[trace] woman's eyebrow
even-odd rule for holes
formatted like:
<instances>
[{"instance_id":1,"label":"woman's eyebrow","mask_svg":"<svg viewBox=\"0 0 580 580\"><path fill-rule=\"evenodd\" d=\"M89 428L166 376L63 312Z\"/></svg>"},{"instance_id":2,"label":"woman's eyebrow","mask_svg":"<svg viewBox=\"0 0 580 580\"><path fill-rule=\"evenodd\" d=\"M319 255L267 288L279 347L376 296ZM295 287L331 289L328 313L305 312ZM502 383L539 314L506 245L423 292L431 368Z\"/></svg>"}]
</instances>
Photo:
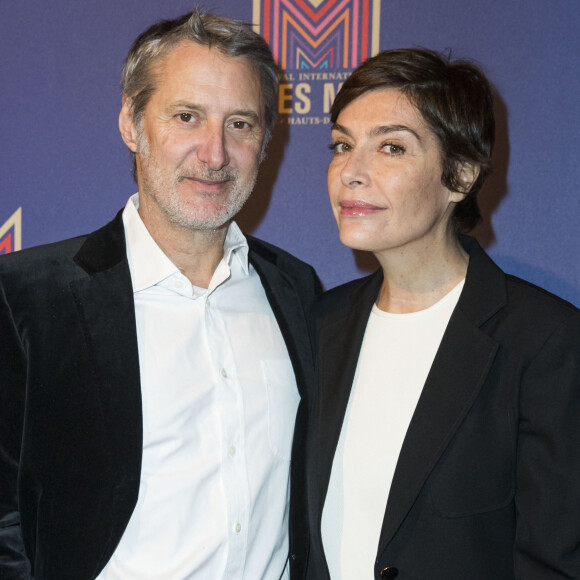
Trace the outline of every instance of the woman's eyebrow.
<instances>
[{"instance_id":1,"label":"woman's eyebrow","mask_svg":"<svg viewBox=\"0 0 580 580\"><path fill-rule=\"evenodd\" d=\"M418 133L414 130L407 126L403 125L381 125L383 126L378 126L372 129L369 134L372 137L389 134L389 133L405 131L410 133L415 136L418 141L422 140ZM351 132L347 128L342 125L336 123L331 126L331 131L337 131L342 133L348 136L352 136Z\"/></svg>"},{"instance_id":2,"label":"woman's eyebrow","mask_svg":"<svg viewBox=\"0 0 580 580\"><path fill-rule=\"evenodd\" d=\"M415 136L418 141L421 141L421 137L419 135L416 131L409 127L404 125L388 125L384 126L379 126L372 129L369 136L374 137L384 135L394 132L402 132L400 131L408 132Z\"/></svg>"}]
</instances>

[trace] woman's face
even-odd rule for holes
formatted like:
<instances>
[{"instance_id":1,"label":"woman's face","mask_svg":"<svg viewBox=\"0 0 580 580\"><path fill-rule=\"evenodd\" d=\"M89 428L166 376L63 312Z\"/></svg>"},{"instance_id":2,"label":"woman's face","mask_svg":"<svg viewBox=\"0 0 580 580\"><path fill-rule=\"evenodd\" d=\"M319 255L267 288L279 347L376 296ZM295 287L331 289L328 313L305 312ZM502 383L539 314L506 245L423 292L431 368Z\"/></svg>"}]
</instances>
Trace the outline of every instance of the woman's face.
<instances>
[{"instance_id":1,"label":"woman's face","mask_svg":"<svg viewBox=\"0 0 580 580\"><path fill-rule=\"evenodd\" d=\"M342 110L332 130L333 158L328 169L328 189L333 212L338 225L341 242L351 248L371 251L379 255L390 250L428 252L434 243L448 242L448 222L453 207L452 202L460 201L464 195L449 191L441 182L441 158L437 139L408 98L397 89L382 89L364 94Z\"/></svg>"}]
</instances>

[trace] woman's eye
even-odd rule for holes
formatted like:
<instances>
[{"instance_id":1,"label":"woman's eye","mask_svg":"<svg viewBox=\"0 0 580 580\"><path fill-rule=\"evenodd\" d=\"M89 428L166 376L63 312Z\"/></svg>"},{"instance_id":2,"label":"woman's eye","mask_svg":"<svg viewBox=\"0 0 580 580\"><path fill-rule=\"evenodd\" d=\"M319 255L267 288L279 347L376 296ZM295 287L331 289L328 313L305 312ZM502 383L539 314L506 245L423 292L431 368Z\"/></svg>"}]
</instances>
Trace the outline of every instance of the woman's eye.
<instances>
[{"instance_id":1,"label":"woman's eye","mask_svg":"<svg viewBox=\"0 0 580 580\"><path fill-rule=\"evenodd\" d=\"M383 149L384 149L389 153L393 155L399 155L403 153L404 153L405 149L402 147L398 145L390 143L388 143L383 145Z\"/></svg>"},{"instance_id":2,"label":"woman's eye","mask_svg":"<svg viewBox=\"0 0 580 580\"><path fill-rule=\"evenodd\" d=\"M344 142L340 141L337 141L328 146L335 154L347 152L352 150L352 147L348 144Z\"/></svg>"},{"instance_id":3,"label":"woman's eye","mask_svg":"<svg viewBox=\"0 0 580 580\"><path fill-rule=\"evenodd\" d=\"M179 116L180 120L186 123L187 123L191 122L194 118L192 114L190 113L181 113Z\"/></svg>"}]
</instances>

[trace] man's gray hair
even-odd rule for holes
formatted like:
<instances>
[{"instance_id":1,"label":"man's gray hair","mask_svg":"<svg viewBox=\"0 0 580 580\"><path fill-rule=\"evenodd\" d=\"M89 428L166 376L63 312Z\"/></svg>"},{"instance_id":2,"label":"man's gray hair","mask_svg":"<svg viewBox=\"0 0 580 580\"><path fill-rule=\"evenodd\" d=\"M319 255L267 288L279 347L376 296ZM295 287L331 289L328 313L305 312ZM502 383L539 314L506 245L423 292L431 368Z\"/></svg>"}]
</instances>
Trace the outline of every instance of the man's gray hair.
<instances>
[{"instance_id":1,"label":"man's gray hair","mask_svg":"<svg viewBox=\"0 0 580 580\"><path fill-rule=\"evenodd\" d=\"M277 116L278 69L267 42L246 23L213 14L197 8L194 11L172 20L160 21L143 32L134 42L127 56L122 74L121 86L124 97L128 97L131 102L133 120L136 126L140 126L145 108L156 88L155 62L167 55L182 41L188 40L207 47L216 49L228 57L243 57L252 65L259 75L264 103L265 123L264 140L262 146L262 153L270 140ZM136 180L136 156L132 152L133 176Z\"/></svg>"}]
</instances>

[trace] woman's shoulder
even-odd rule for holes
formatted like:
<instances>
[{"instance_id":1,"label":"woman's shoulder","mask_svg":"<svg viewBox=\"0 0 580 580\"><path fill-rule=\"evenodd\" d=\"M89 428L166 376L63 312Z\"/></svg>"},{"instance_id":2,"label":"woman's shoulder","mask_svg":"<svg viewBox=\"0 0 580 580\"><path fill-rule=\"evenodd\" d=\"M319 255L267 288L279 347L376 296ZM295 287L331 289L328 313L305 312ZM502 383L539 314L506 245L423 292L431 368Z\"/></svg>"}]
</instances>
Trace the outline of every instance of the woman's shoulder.
<instances>
[{"instance_id":1,"label":"woman's shoulder","mask_svg":"<svg viewBox=\"0 0 580 580\"><path fill-rule=\"evenodd\" d=\"M468 251L470 259L464 291L459 306L472 320L478 324L485 320L501 320L514 322L519 320L522 325L552 325L569 318L575 318L579 312L577 307L547 290L514 275L504 272L479 245L476 240L463 236L461 242Z\"/></svg>"},{"instance_id":2,"label":"woman's shoulder","mask_svg":"<svg viewBox=\"0 0 580 580\"><path fill-rule=\"evenodd\" d=\"M534 328L536 332L541 331L550 334L563 325L571 324L578 326L580 319L580 310L574 305L549 291L526 280L510 274L506 274L506 284L508 301L506 310L508 318L512 320L521 320L529 329Z\"/></svg>"},{"instance_id":3,"label":"woman's shoulder","mask_svg":"<svg viewBox=\"0 0 580 580\"><path fill-rule=\"evenodd\" d=\"M568 337L563 341L570 343L564 349L569 352L571 345L576 350L580 344L580 310L572 304L550 292L526 280L510 274L503 274L503 282L497 279L491 284L487 284L479 294L482 304L476 306L469 300L458 305L468 318L496 341L511 351L515 349L526 356L533 357L547 344L554 340L560 344L562 337ZM487 303L482 293L492 297Z\"/></svg>"},{"instance_id":4,"label":"woman's shoulder","mask_svg":"<svg viewBox=\"0 0 580 580\"><path fill-rule=\"evenodd\" d=\"M527 280L523 279L511 274L506 274L506 279L508 294L511 298L519 302L540 305L550 310L560 311L564 313L573 314L580 311L575 305L555 294Z\"/></svg>"}]
</instances>

